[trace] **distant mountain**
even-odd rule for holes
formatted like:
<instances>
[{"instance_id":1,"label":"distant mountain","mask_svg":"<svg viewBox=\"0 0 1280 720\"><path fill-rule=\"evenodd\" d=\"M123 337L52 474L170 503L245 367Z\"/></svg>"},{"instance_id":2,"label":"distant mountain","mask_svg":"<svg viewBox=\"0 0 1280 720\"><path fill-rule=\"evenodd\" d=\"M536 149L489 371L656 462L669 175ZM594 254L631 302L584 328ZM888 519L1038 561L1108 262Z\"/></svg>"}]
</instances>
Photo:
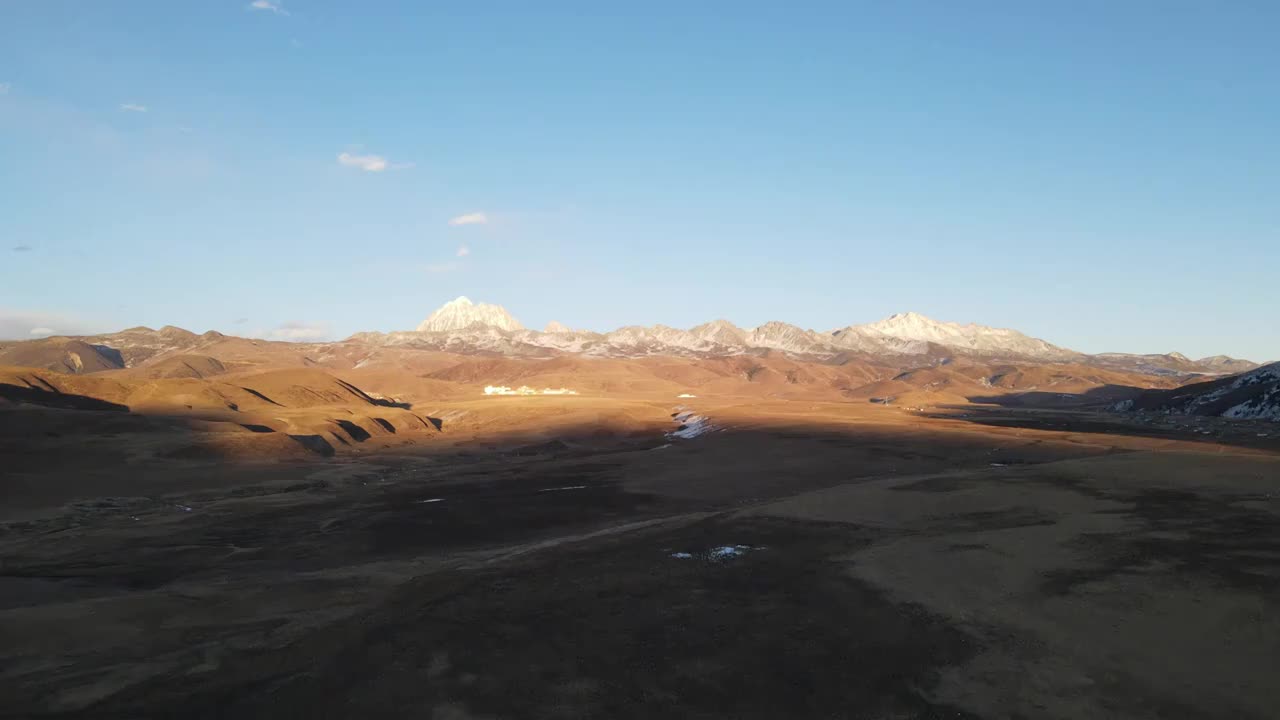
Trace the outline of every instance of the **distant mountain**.
<instances>
[{"instance_id":1,"label":"distant mountain","mask_svg":"<svg viewBox=\"0 0 1280 720\"><path fill-rule=\"evenodd\" d=\"M620 328L604 335L605 342L612 347L645 354L664 354L668 350L678 350L700 352L708 352L714 350L710 344L700 340L690 332L662 325L656 325L651 327L631 326Z\"/></svg>"},{"instance_id":2,"label":"distant mountain","mask_svg":"<svg viewBox=\"0 0 1280 720\"><path fill-rule=\"evenodd\" d=\"M747 335L744 331L726 320L720 319L694 327L690 330L691 334L698 339L712 344L727 347L745 347Z\"/></svg>"},{"instance_id":3,"label":"distant mountain","mask_svg":"<svg viewBox=\"0 0 1280 720\"><path fill-rule=\"evenodd\" d=\"M158 330L139 326L113 333L75 337L56 336L20 342L0 342L0 365L8 365L43 368L68 373L81 374L139 366L159 357L167 357L226 339L221 333L212 331L199 335L177 327L166 326Z\"/></svg>"},{"instance_id":4,"label":"distant mountain","mask_svg":"<svg viewBox=\"0 0 1280 720\"><path fill-rule=\"evenodd\" d=\"M481 325L509 331L523 330L523 326L501 306L482 303L476 304L464 296L449 302L434 312L418 326L417 332L447 332L461 330L473 325Z\"/></svg>"},{"instance_id":5,"label":"distant mountain","mask_svg":"<svg viewBox=\"0 0 1280 720\"><path fill-rule=\"evenodd\" d=\"M362 334L351 339L390 345L407 345L444 350L539 356L553 350L619 358L649 355L726 356L776 351L799 357L834 359L852 354L884 359L896 365L922 365L942 363L960 357L999 361L1076 362L1112 369L1159 375L1217 375L1257 367L1252 363L1222 356L1193 361L1175 353L1165 356L1109 354L1092 357L1010 329L938 321L914 312L896 314L876 322L821 333L776 320L745 330L721 318L686 330L661 325L624 327L604 334L574 331L557 322L550 323L544 332L524 330L504 308L459 298L434 312L416 333Z\"/></svg>"},{"instance_id":6,"label":"distant mountain","mask_svg":"<svg viewBox=\"0 0 1280 720\"><path fill-rule=\"evenodd\" d=\"M216 342L227 337L217 331L211 331L199 334L174 326L165 326L157 330L140 326L113 333L97 335L83 338L86 342L110 348L118 352L125 367L132 367L158 356L195 348L212 342Z\"/></svg>"},{"instance_id":7,"label":"distant mountain","mask_svg":"<svg viewBox=\"0 0 1280 720\"><path fill-rule=\"evenodd\" d=\"M925 352L929 345L937 345L976 356L1019 357L1063 361L1080 359L1083 354L1055 346L1043 340L1033 338L1014 330L995 328L973 324L962 324L937 321L913 312L894 314L883 320L868 324L850 326L832 333L843 346L875 352L874 348L907 354Z\"/></svg>"},{"instance_id":8,"label":"distant mountain","mask_svg":"<svg viewBox=\"0 0 1280 720\"><path fill-rule=\"evenodd\" d=\"M1180 354L1144 355L1113 353L1086 355L1010 329L937 321L913 312L897 314L873 323L851 325L826 333L778 321L743 329L721 318L686 330L663 325L623 327L606 333L573 330L553 320L543 331L525 329L505 308L460 297L438 308L413 331L357 333L343 343L299 344L307 363L322 363L334 353L370 353L364 348L397 348L518 357L550 357L565 353L618 358L655 356L714 357L759 356L777 352L795 359L840 364L855 360L883 367L905 369L944 365L962 360L986 363L1076 364L1114 371L1166 377L1183 382L1200 376L1217 377L1258 367L1253 363L1224 356L1192 360ZM248 363L265 341L230 338L214 331L199 335L169 325L159 330L138 327L110 334L74 338L56 337L0 344L0 363L79 373L148 366L165 360L165 376L206 376L223 372L204 361L203 356Z\"/></svg>"},{"instance_id":9,"label":"distant mountain","mask_svg":"<svg viewBox=\"0 0 1280 720\"><path fill-rule=\"evenodd\" d=\"M1258 363L1228 357L1220 355L1194 361L1180 353L1174 352L1165 354L1104 353L1088 356L1088 362L1097 366L1126 371L1133 371L1156 375L1178 375L1187 374L1222 375L1243 372L1259 367Z\"/></svg>"},{"instance_id":10,"label":"distant mountain","mask_svg":"<svg viewBox=\"0 0 1280 720\"><path fill-rule=\"evenodd\" d=\"M1233 358L1223 355L1217 355L1199 359L1196 363L1203 368L1225 373L1237 373L1246 372L1260 366L1259 363Z\"/></svg>"},{"instance_id":11,"label":"distant mountain","mask_svg":"<svg viewBox=\"0 0 1280 720\"><path fill-rule=\"evenodd\" d=\"M830 342L829 337L811 330L806 330L797 326L778 321L770 321L746 332L745 345L750 348L766 348L799 355L824 355L833 354L837 351Z\"/></svg>"},{"instance_id":12,"label":"distant mountain","mask_svg":"<svg viewBox=\"0 0 1280 720\"><path fill-rule=\"evenodd\" d=\"M1171 414L1218 416L1233 419L1247 419L1280 421L1280 363L1272 363L1241 374L1211 381L1187 385L1171 390L1149 390L1132 399L1114 404L1111 409L1117 411L1138 411Z\"/></svg>"},{"instance_id":13,"label":"distant mountain","mask_svg":"<svg viewBox=\"0 0 1280 720\"><path fill-rule=\"evenodd\" d=\"M124 367L124 361L118 351L103 345L96 345L79 338L53 337L0 346L0 365L5 365L38 368L73 374L91 373Z\"/></svg>"}]
</instances>

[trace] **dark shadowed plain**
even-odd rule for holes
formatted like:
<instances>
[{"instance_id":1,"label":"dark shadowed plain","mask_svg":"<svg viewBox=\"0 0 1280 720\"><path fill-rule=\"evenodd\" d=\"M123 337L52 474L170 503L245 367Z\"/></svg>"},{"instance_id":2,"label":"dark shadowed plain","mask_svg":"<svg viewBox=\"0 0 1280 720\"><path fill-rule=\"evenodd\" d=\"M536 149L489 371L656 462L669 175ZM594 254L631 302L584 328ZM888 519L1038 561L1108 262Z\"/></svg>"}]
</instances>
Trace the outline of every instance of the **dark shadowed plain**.
<instances>
[{"instance_id":1,"label":"dark shadowed plain","mask_svg":"<svg viewBox=\"0 0 1280 720\"><path fill-rule=\"evenodd\" d=\"M84 374L9 369L0 407L4 523L0 527L0 684L4 717L420 717L441 718L740 717L744 718L1269 717L1280 700L1273 679L1280 639L1276 602L1280 571L1280 436L1272 424L1211 417L1100 412L1086 391L1078 403L1031 404L1010 389L1003 404L955 404L934 370L886 404L848 391L837 366L760 356L744 367L712 359L534 361L421 354L422 371L318 367L286 344L257 351L258 367L240 371L228 352L211 378L157 377L153 365ZM582 389L577 395L483 396L481 377L511 385L534 372Z\"/></svg>"}]
</instances>

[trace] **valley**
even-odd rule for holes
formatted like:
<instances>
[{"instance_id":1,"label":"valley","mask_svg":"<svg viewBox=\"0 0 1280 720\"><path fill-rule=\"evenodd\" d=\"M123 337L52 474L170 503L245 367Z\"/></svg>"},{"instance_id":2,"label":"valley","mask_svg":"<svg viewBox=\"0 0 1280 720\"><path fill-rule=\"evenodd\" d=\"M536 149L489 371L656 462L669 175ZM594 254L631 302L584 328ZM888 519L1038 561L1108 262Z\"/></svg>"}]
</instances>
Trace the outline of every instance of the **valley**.
<instances>
[{"instance_id":1,"label":"valley","mask_svg":"<svg viewBox=\"0 0 1280 720\"><path fill-rule=\"evenodd\" d=\"M1228 407L1271 402L1271 365L1228 376L1110 369L1076 356L1046 359L939 345L907 362L899 352L833 357L762 348L728 352L497 352L469 346L477 336L509 340L520 332L454 318L461 328L423 331L429 342L284 343L171 329L21 342L1 349L0 383L0 717L359 717L405 715L435 718L710 717L1268 717L1279 699L1272 678L1280 632L1280 426L1263 418L1232 418ZM1157 412L1168 397L1218 392L1184 412Z\"/></svg>"}]
</instances>

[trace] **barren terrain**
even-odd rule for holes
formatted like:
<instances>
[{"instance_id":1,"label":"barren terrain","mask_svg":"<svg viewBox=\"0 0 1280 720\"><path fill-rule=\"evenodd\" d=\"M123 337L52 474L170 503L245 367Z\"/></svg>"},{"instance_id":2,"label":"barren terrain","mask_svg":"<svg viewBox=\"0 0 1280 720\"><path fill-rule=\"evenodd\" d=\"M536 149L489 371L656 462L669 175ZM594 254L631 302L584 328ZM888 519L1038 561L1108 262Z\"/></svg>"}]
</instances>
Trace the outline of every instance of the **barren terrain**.
<instances>
[{"instance_id":1,"label":"barren terrain","mask_svg":"<svg viewBox=\"0 0 1280 720\"><path fill-rule=\"evenodd\" d=\"M18 366L0 370L0 715L7 717L426 717L430 718L775 717L1272 717L1280 697L1273 678L1280 661L1280 434L1273 423L1171 417L1156 421L1098 413L1066 398L1115 380L1083 381L1060 369L1022 368L992 389L988 372L960 367L887 374L867 365L816 365L779 357L714 359L495 358L406 351L398 363L306 362L249 345L202 359L184 356L85 375ZM488 383L577 388L578 396L483 397L479 389ZM1015 392L1054 383L1061 402L1028 406ZM969 404L972 391L1010 398L1005 404Z\"/></svg>"}]
</instances>

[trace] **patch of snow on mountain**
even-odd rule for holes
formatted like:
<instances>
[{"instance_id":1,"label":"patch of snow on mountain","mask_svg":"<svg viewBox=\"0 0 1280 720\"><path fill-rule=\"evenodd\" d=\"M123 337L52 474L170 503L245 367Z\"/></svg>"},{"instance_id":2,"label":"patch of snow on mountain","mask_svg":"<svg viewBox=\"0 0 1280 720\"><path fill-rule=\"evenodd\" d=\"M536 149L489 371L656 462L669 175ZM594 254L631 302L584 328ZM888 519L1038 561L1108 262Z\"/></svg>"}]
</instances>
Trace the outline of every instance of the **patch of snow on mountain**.
<instances>
[{"instance_id":1,"label":"patch of snow on mountain","mask_svg":"<svg viewBox=\"0 0 1280 720\"><path fill-rule=\"evenodd\" d=\"M482 303L474 303L464 296L449 302L434 312L417 327L418 332L447 332L461 330L474 325L480 325L510 331L522 330L523 326L501 306Z\"/></svg>"},{"instance_id":2,"label":"patch of snow on mountain","mask_svg":"<svg viewBox=\"0 0 1280 720\"><path fill-rule=\"evenodd\" d=\"M695 337L706 342L727 347L741 347L746 345L747 332L725 320L715 320L692 328L689 332Z\"/></svg>"},{"instance_id":3,"label":"patch of snow on mountain","mask_svg":"<svg viewBox=\"0 0 1280 720\"><path fill-rule=\"evenodd\" d=\"M1276 387L1247 401L1232 407L1222 413L1223 417L1234 419L1242 419L1263 420L1280 422L1280 387Z\"/></svg>"},{"instance_id":4,"label":"patch of snow on mountain","mask_svg":"<svg viewBox=\"0 0 1280 720\"><path fill-rule=\"evenodd\" d=\"M846 346L858 349L869 349L876 346L890 350L894 341L929 343L985 355L1017 355L1041 358L1070 358L1078 354L1013 330L971 324L964 324L937 321L917 313L907 311L873 323L851 326L832 334ZM919 345L912 348L919 351Z\"/></svg>"},{"instance_id":5,"label":"patch of snow on mountain","mask_svg":"<svg viewBox=\"0 0 1280 720\"><path fill-rule=\"evenodd\" d=\"M606 334L603 339L612 347L634 353L651 354L664 354L674 350L690 352L706 352L713 349L712 345L687 331L662 325L656 325L651 327L627 326Z\"/></svg>"},{"instance_id":6,"label":"patch of snow on mountain","mask_svg":"<svg viewBox=\"0 0 1280 720\"><path fill-rule=\"evenodd\" d=\"M1193 398L1188 402L1186 408L1189 412L1218 400L1232 392L1248 386L1265 383L1280 383L1280 363L1261 367L1240 375L1232 382L1209 392L1204 393ZM1229 415L1233 410L1239 413L1259 412L1266 413L1268 409L1261 406L1266 404L1267 398L1275 396L1275 389L1272 391L1258 396L1249 401L1223 412L1224 416L1242 418L1257 416L1241 414Z\"/></svg>"},{"instance_id":7,"label":"patch of snow on mountain","mask_svg":"<svg viewBox=\"0 0 1280 720\"><path fill-rule=\"evenodd\" d=\"M771 321L751 330L746 336L746 344L750 347L775 349L793 353L827 355L834 354L834 348L818 333L778 321Z\"/></svg>"}]
</instances>

